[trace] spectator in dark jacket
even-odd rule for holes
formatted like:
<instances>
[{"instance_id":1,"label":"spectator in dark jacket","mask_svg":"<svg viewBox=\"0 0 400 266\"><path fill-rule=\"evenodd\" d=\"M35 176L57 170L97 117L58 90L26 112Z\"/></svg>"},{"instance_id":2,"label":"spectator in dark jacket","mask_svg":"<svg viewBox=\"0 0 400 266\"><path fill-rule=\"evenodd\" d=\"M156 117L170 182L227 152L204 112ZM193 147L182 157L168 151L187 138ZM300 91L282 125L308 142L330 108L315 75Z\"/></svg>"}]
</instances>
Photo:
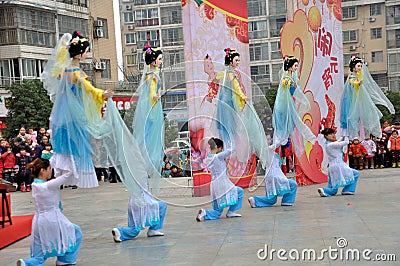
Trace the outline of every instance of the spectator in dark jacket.
<instances>
[{"instance_id":1,"label":"spectator in dark jacket","mask_svg":"<svg viewBox=\"0 0 400 266\"><path fill-rule=\"evenodd\" d=\"M48 143L49 143L48 138L45 136L43 136L42 139L42 143L36 148L35 157L36 158L41 158L42 152L44 149L44 145Z\"/></svg>"}]
</instances>

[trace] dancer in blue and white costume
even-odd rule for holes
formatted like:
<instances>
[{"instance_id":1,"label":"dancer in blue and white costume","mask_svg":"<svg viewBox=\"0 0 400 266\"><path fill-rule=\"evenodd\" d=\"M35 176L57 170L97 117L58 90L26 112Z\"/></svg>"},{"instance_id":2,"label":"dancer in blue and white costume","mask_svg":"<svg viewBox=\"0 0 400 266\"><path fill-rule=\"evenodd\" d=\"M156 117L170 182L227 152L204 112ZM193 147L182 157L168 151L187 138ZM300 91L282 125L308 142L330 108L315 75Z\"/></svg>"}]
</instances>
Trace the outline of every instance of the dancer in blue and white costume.
<instances>
[{"instance_id":1,"label":"dancer in blue and white costume","mask_svg":"<svg viewBox=\"0 0 400 266\"><path fill-rule=\"evenodd\" d=\"M111 97L114 93L110 90L104 91L100 89L93 87L87 76L80 67L80 61L86 59L90 46L90 42L84 37L79 34L76 30L73 34L64 34L56 46L55 51L52 57L48 62L42 74L44 85L51 99L54 103L50 119L52 132L53 136L52 141L54 155L51 160L55 172L55 176L59 176L65 171L71 171L71 169L76 169L77 185L82 188L90 188L98 186L98 181L96 176L92 159L92 153L93 151L90 137L94 135L100 134L99 125L96 121L101 120L101 109L107 97Z\"/></svg>"},{"instance_id":2,"label":"dancer in blue and white costume","mask_svg":"<svg viewBox=\"0 0 400 266\"><path fill-rule=\"evenodd\" d=\"M163 116L160 95L161 81L158 74L158 70L162 63L162 51L159 49L153 49L148 44L143 48L145 62L148 68L143 77L142 83L139 87L139 98L135 113L133 129L135 138L139 148L144 154L144 167L149 177L153 180L160 178L163 155L164 129ZM144 202L137 202L134 198L130 197L128 203L128 227L119 227L112 230L115 243L135 238L146 226L149 226L147 237L160 236L165 236L159 229L163 228L163 225L167 207L166 203L155 199L149 192L149 184L146 182L141 185Z\"/></svg>"},{"instance_id":3,"label":"dancer in blue and white costume","mask_svg":"<svg viewBox=\"0 0 400 266\"><path fill-rule=\"evenodd\" d=\"M277 146L285 145L287 142L289 137L291 137L296 153L301 154L304 150L304 139L315 144L316 138L310 129L302 120L301 116L310 109L310 104L299 85L299 80L297 75L298 63L298 59L292 56L288 56L284 58L283 70L281 73L281 78L274 106L273 114L274 142Z\"/></svg>"},{"instance_id":4,"label":"dancer in blue and white costume","mask_svg":"<svg viewBox=\"0 0 400 266\"><path fill-rule=\"evenodd\" d=\"M144 70L144 74L142 78L141 84L138 89L139 97L135 113L133 124L133 133L140 149L144 153L145 165L150 177L159 179L161 174L162 164L164 156L164 119L161 101L161 80L159 76L159 69L162 64L162 51L158 48L153 48L147 43L144 48L144 58L146 65Z\"/></svg>"},{"instance_id":5,"label":"dancer in blue and white costume","mask_svg":"<svg viewBox=\"0 0 400 266\"><path fill-rule=\"evenodd\" d=\"M206 160L207 165L211 172L212 178L211 184L210 186L213 210L208 210L200 209L195 219L199 222L206 220L214 220L219 219L225 207L229 207L228 211L226 215L227 218L241 217L241 214L236 213L236 211L242 208L242 199L244 195L244 191L241 187L236 187L229 179L226 172L227 172L226 163L225 159L231 155L232 151L229 147L226 151L223 151L224 144L223 141L217 138L211 138L208 143L210 146L211 152Z\"/></svg>"},{"instance_id":6,"label":"dancer in blue and white costume","mask_svg":"<svg viewBox=\"0 0 400 266\"><path fill-rule=\"evenodd\" d=\"M259 117L250 99L245 94L246 90L243 81L242 76L238 68L240 61L240 55L235 49L225 48L225 70L219 73L216 78L222 81L219 87L218 95L217 116L217 126L221 139L226 143L235 143L236 148L233 155L241 162L247 162L254 153L258 156L262 164L263 168L269 167L271 160L266 152L267 146L265 143L266 137L264 129Z\"/></svg>"},{"instance_id":7,"label":"dancer in blue and white costume","mask_svg":"<svg viewBox=\"0 0 400 266\"><path fill-rule=\"evenodd\" d=\"M385 106L392 115L395 111L393 105L385 95L381 89L376 83L369 72L367 66L363 62L361 58L353 56L349 63L349 68L350 72L345 85L341 103L340 122L340 127L342 131L342 136L347 136L351 139L358 136L360 140L364 140L366 136L370 136L371 134L379 138L382 136L380 121L382 114L375 104L379 104Z\"/></svg>"},{"instance_id":8,"label":"dancer in blue and white costume","mask_svg":"<svg viewBox=\"0 0 400 266\"><path fill-rule=\"evenodd\" d=\"M354 195L356 188L359 175L358 171L350 168L343 160L344 155L343 148L347 146L349 142L348 137L343 137L343 141L335 141L335 134L333 128L327 128L321 132L324 136L326 140L326 145L325 150L328 157L328 161L329 165L328 170L328 188L318 188L318 192L321 197L328 197L336 195L338 191L338 188L343 187L342 191L342 195Z\"/></svg>"},{"instance_id":9,"label":"dancer in blue and white costume","mask_svg":"<svg viewBox=\"0 0 400 266\"><path fill-rule=\"evenodd\" d=\"M275 149L273 160L271 166L265 175L266 196L253 196L248 199L249 203L252 208L256 208L268 207L274 205L277 201L277 196L282 196L281 206L291 206L294 204L296 197L296 193L298 186L296 181L287 178L284 174L281 169L282 161L279 154L279 148ZM275 145L271 145L269 149L270 152L274 150Z\"/></svg>"},{"instance_id":10,"label":"dancer in blue and white costume","mask_svg":"<svg viewBox=\"0 0 400 266\"><path fill-rule=\"evenodd\" d=\"M34 178L32 185L32 195L36 209L32 224L31 244L30 248L32 256L28 259L21 259L17 261L17 266L37 266L44 265L47 259L51 257L57 256L56 265L75 265L82 238L82 233L80 227L70 222L62 213L60 186L64 184L68 186L77 182L74 171L67 171L61 176L51 180L52 173L52 169L48 160L38 158L28 165Z\"/></svg>"}]
</instances>

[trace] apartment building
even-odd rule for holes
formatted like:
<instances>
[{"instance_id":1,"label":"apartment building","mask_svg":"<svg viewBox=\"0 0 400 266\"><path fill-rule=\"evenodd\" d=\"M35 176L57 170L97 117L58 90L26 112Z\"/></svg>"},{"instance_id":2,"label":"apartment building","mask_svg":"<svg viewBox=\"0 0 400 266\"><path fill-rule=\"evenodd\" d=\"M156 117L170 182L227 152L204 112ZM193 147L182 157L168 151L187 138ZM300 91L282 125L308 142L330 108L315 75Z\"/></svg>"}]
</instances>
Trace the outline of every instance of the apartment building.
<instances>
[{"instance_id":1,"label":"apartment building","mask_svg":"<svg viewBox=\"0 0 400 266\"><path fill-rule=\"evenodd\" d=\"M286 14L287 10L286 5L286 1L274 0L247 0L249 21L248 25L249 31L250 67L252 80L256 82L261 91L264 92L271 87L277 87L279 83L278 73L282 66L282 56L280 50L280 31L286 21ZM253 90L253 96L257 95L257 91Z\"/></svg>"},{"instance_id":2,"label":"apartment building","mask_svg":"<svg viewBox=\"0 0 400 266\"><path fill-rule=\"evenodd\" d=\"M143 53L142 49L147 42L153 47L162 47L163 54L162 78L164 94L162 98L164 111L168 114L170 120L177 121L179 125L183 125L187 120L186 105L178 105L186 100L186 91L184 61L183 42L182 13L181 0L120 0L123 35L122 39L124 64L123 72L128 81L138 84L142 75L144 66Z\"/></svg>"},{"instance_id":3,"label":"apartment building","mask_svg":"<svg viewBox=\"0 0 400 266\"><path fill-rule=\"evenodd\" d=\"M385 0L355 1L348 1L344 0L342 4L342 12L343 22L342 26L343 34L343 52L346 76L348 72L348 63L352 55L356 55L363 59L374 79L381 88L388 88L387 69L387 55L386 42L387 36L386 27Z\"/></svg>"},{"instance_id":4,"label":"apartment building","mask_svg":"<svg viewBox=\"0 0 400 266\"><path fill-rule=\"evenodd\" d=\"M86 36L89 36L89 22L88 0L70 1L64 1L26 0L24 1L3 1L0 4L0 88L13 82L19 82L24 79L35 78L39 77L43 69L45 63L51 54L56 43L60 35L65 32L71 32L76 29L80 29L81 33Z\"/></svg>"},{"instance_id":5,"label":"apartment building","mask_svg":"<svg viewBox=\"0 0 400 266\"><path fill-rule=\"evenodd\" d=\"M92 34L93 38L91 38L91 56L89 61L82 64L82 67L87 74L91 76L91 79L95 86L104 89L116 89L118 94L121 94L119 89L123 89L126 91L132 91L131 83L127 82L123 83L119 82L124 80L122 69L123 69L121 40L120 14L118 1L90 1L89 9L88 11L90 16L89 23L89 29Z\"/></svg>"},{"instance_id":6,"label":"apartment building","mask_svg":"<svg viewBox=\"0 0 400 266\"><path fill-rule=\"evenodd\" d=\"M389 89L393 91L399 91L400 89L400 33L400 0L387 0L386 3L386 13L387 47L388 65L387 72Z\"/></svg>"}]
</instances>

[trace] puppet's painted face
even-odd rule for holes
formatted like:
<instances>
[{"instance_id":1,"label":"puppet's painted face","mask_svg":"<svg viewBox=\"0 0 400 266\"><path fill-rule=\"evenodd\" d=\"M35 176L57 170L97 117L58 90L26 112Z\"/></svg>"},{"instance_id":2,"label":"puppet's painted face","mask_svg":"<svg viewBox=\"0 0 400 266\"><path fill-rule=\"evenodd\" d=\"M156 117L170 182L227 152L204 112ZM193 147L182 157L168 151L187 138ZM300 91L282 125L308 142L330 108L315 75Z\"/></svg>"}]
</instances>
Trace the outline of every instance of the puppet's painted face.
<instances>
[{"instance_id":1,"label":"puppet's painted face","mask_svg":"<svg viewBox=\"0 0 400 266\"><path fill-rule=\"evenodd\" d=\"M160 68L162 64L163 58L161 53L152 64L154 66Z\"/></svg>"},{"instance_id":2,"label":"puppet's painted face","mask_svg":"<svg viewBox=\"0 0 400 266\"><path fill-rule=\"evenodd\" d=\"M359 72L362 68L362 63L357 63L354 68L354 72Z\"/></svg>"},{"instance_id":3,"label":"puppet's painted face","mask_svg":"<svg viewBox=\"0 0 400 266\"><path fill-rule=\"evenodd\" d=\"M232 61L231 64L232 67L234 68L238 67L240 62L240 58L239 56L235 56Z\"/></svg>"},{"instance_id":4,"label":"puppet's painted face","mask_svg":"<svg viewBox=\"0 0 400 266\"><path fill-rule=\"evenodd\" d=\"M295 62L292 67L289 68L289 70L293 71L291 72L296 72L298 68L298 62Z\"/></svg>"}]
</instances>

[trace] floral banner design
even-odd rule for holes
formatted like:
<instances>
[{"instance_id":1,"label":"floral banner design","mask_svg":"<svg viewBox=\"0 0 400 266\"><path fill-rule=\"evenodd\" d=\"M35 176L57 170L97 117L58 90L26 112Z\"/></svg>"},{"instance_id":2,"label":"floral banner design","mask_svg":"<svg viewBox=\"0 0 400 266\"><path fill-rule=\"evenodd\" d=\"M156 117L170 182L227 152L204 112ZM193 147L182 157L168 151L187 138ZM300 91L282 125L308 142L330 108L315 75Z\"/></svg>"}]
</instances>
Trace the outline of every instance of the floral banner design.
<instances>
[{"instance_id":1,"label":"floral banner design","mask_svg":"<svg viewBox=\"0 0 400 266\"><path fill-rule=\"evenodd\" d=\"M311 104L311 109L309 113L303 114L303 121L310 127L314 134L318 135L323 128L332 128L336 131L339 120L340 101L344 86L343 75L342 38L342 27L341 0L321 0L317 1L301 0L287 0L288 19L281 31L281 51L283 55L293 55L300 59L299 70L300 84ZM305 152L297 158L296 175L297 182L301 185L326 182L327 178L326 160L324 156L322 145L326 140L319 134L318 141L315 145L307 143Z\"/></svg>"}]
</instances>

